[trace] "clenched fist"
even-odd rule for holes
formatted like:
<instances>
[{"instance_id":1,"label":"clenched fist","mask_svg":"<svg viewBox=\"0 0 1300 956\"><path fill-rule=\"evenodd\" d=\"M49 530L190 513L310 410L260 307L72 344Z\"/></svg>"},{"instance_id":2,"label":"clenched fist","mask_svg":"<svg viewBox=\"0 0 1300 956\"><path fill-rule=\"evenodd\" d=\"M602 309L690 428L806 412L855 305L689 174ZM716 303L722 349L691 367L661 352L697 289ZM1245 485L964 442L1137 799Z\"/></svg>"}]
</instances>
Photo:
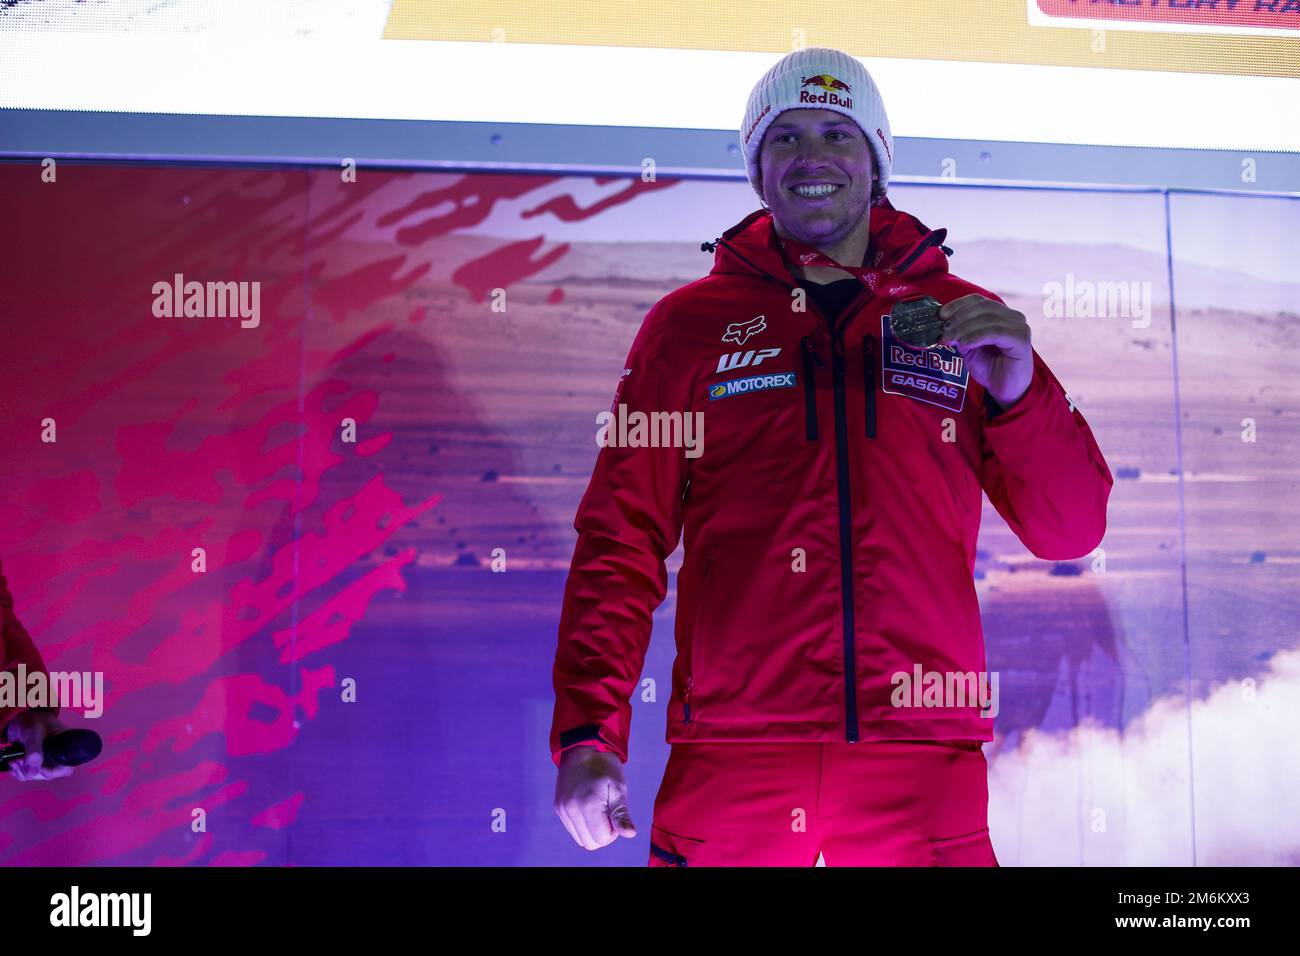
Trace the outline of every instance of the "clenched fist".
<instances>
[{"instance_id":1,"label":"clenched fist","mask_svg":"<svg viewBox=\"0 0 1300 956\"><path fill-rule=\"evenodd\" d=\"M578 746L564 752L560 758L554 806L557 814L576 842L588 850L594 850L614 842L620 836L633 838L637 831L630 818L627 806L627 786L618 756L590 746Z\"/></svg>"}]
</instances>

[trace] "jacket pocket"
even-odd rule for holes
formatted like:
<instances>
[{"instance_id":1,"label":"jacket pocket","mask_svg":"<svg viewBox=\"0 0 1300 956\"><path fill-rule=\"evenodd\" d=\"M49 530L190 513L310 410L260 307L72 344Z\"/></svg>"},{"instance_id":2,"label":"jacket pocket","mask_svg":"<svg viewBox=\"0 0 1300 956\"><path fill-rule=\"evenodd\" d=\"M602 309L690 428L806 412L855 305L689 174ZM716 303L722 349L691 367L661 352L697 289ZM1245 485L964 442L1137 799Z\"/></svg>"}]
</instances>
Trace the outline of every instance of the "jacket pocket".
<instances>
[{"instance_id":1,"label":"jacket pocket","mask_svg":"<svg viewBox=\"0 0 1300 956\"><path fill-rule=\"evenodd\" d=\"M815 380L815 366L824 365L817 352L810 336L804 336L801 340L804 380L805 431L807 440L818 440L818 427Z\"/></svg>"},{"instance_id":2,"label":"jacket pocket","mask_svg":"<svg viewBox=\"0 0 1300 956\"><path fill-rule=\"evenodd\" d=\"M690 861L704 844L703 840L678 836L652 823L650 837L649 858L648 865L652 867L688 866Z\"/></svg>"},{"instance_id":3,"label":"jacket pocket","mask_svg":"<svg viewBox=\"0 0 1300 956\"><path fill-rule=\"evenodd\" d=\"M867 438L876 439L877 428L876 419L876 389L875 356L876 350L874 336L867 334L863 343L864 366L865 426L865 434Z\"/></svg>"},{"instance_id":4,"label":"jacket pocket","mask_svg":"<svg viewBox=\"0 0 1300 956\"><path fill-rule=\"evenodd\" d=\"M991 842L989 829L986 827L978 831L954 837L929 841L931 854L931 865L947 867L999 867Z\"/></svg>"},{"instance_id":5,"label":"jacket pocket","mask_svg":"<svg viewBox=\"0 0 1300 956\"><path fill-rule=\"evenodd\" d=\"M689 661L687 669L687 679L683 703L683 722L691 722L691 706L697 683L696 677L700 672L700 656L701 616L707 608L710 588L713 558L710 554L706 559L692 617L690 630Z\"/></svg>"}]
</instances>

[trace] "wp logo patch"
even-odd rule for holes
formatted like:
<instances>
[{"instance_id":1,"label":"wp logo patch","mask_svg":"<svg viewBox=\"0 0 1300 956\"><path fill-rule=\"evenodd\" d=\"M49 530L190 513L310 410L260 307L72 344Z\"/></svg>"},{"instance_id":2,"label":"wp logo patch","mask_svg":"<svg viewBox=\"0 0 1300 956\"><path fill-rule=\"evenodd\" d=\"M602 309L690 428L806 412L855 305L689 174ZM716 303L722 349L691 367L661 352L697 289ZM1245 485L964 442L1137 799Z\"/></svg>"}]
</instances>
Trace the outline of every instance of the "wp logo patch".
<instances>
[{"instance_id":1,"label":"wp logo patch","mask_svg":"<svg viewBox=\"0 0 1300 956\"><path fill-rule=\"evenodd\" d=\"M749 366L756 367L766 360L778 357L781 351L780 347L758 350L750 350L743 352L736 352L725 354L719 357L716 374L732 371Z\"/></svg>"}]
</instances>

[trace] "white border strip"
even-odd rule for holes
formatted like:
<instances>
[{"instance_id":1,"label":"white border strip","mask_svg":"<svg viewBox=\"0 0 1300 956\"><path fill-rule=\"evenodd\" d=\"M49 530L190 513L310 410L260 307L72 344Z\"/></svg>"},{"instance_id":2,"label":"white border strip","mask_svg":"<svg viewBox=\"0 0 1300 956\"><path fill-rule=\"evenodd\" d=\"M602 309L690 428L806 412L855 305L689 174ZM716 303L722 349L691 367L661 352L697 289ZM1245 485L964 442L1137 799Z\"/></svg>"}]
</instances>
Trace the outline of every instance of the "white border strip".
<instances>
[{"instance_id":1,"label":"white border strip","mask_svg":"<svg viewBox=\"0 0 1300 956\"><path fill-rule=\"evenodd\" d=\"M737 129L752 85L779 56L771 54L529 44L379 40L333 41L222 36L30 34L0 33L0 107L219 115L279 116L710 129ZM895 135L927 138L1203 149L1300 151L1300 80L1288 78L916 60L863 58L885 95Z\"/></svg>"}]
</instances>

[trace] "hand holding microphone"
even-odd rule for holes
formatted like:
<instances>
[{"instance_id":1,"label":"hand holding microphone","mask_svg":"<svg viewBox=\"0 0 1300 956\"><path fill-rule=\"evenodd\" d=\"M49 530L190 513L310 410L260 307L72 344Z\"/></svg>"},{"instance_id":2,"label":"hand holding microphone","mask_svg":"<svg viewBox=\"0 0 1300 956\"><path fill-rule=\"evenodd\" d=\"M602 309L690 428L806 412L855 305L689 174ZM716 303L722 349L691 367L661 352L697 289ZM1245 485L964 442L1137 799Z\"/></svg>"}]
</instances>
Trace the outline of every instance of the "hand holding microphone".
<instances>
[{"instance_id":1,"label":"hand holding microphone","mask_svg":"<svg viewBox=\"0 0 1300 956\"><path fill-rule=\"evenodd\" d=\"M102 739L93 731L66 728L50 711L31 709L20 713L5 726L0 746L0 772L7 769L16 780L23 781L56 779L70 775L74 767L95 758L102 751Z\"/></svg>"}]
</instances>

